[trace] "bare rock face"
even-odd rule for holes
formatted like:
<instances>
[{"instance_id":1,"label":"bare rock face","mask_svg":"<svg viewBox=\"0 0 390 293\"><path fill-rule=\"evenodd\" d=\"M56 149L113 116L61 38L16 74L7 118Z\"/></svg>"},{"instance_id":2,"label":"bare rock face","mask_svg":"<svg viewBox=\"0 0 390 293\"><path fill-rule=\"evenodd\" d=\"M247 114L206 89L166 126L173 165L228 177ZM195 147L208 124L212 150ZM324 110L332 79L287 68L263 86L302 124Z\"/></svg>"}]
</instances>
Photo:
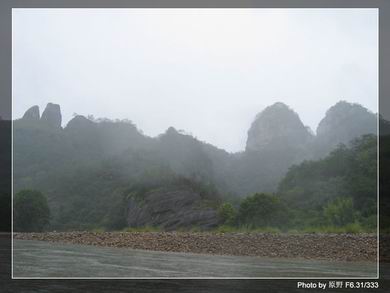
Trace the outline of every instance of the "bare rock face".
<instances>
[{"instance_id":1,"label":"bare rock face","mask_svg":"<svg viewBox=\"0 0 390 293\"><path fill-rule=\"evenodd\" d=\"M200 194L187 188L181 187L167 190L161 189L153 190L144 194L142 198L130 197L128 201L127 218L128 225L131 227L158 226L168 230L173 230L180 228L200 227L202 229L207 229L217 226L219 222L216 211L212 208L202 207L202 200Z\"/></svg>"},{"instance_id":2,"label":"bare rock face","mask_svg":"<svg viewBox=\"0 0 390 293\"><path fill-rule=\"evenodd\" d=\"M41 121L43 121L47 123L49 125L56 128L60 128L61 126L62 119L60 107L58 104L48 103L43 113L42 114Z\"/></svg>"},{"instance_id":3,"label":"bare rock face","mask_svg":"<svg viewBox=\"0 0 390 293\"><path fill-rule=\"evenodd\" d=\"M38 106L36 105L34 106L33 106L26 111L22 119L27 120L31 120L38 121L40 118L40 111Z\"/></svg>"},{"instance_id":4,"label":"bare rock face","mask_svg":"<svg viewBox=\"0 0 390 293\"><path fill-rule=\"evenodd\" d=\"M329 109L326 113L325 117L321 120L317 128L317 132L316 143L325 149L330 149L341 143L347 144L349 142L353 139L365 134L377 134L377 118L375 114L369 111L364 107L358 104L349 103L345 101L340 101Z\"/></svg>"},{"instance_id":5,"label":"bare rock face","mask_svg":"<svg viewBox=\"0 0 390 293\"><path fill-rule=\"evenodd\" d=\"M252 124L248 132L248 137L246 147L246 151L259 151L277 149L282 149L291 147L300 149L305 147L306 145L313 137L308 128L303 125L297 113L296 113L285 104L278 102L268 107L258 114L255 120Z\"/></svg>"}]
</instances>

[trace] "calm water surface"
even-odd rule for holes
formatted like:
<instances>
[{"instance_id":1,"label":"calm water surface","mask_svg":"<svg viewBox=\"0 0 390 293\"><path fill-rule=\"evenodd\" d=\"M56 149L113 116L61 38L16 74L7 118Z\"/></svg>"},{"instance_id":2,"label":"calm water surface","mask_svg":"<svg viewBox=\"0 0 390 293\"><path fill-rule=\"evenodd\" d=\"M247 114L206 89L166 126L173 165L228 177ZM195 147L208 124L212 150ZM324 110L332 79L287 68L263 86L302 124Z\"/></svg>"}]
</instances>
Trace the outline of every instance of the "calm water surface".
<instances>
[{"instance_id":1,"label":"calm water surface","mask_svg":"<svg viewBox=\"0 0 390 293\"><path fill-rule=\"evenodd\" d=\"M267 258L240 256L222 256L186 253L161 252L120 248L115 248L68 244L53 243L41 241L21 240L14 240L13 271L14 277L74 277L81 278L90 277L151 278L177 277L184 278L212 278L216 277L229 278L305 277L343 277L347 278L358 277L372 278L376 277L377 269L376 263L370 262L344 262L309 260L286 258Z\"/></svg>"}]
</instances>

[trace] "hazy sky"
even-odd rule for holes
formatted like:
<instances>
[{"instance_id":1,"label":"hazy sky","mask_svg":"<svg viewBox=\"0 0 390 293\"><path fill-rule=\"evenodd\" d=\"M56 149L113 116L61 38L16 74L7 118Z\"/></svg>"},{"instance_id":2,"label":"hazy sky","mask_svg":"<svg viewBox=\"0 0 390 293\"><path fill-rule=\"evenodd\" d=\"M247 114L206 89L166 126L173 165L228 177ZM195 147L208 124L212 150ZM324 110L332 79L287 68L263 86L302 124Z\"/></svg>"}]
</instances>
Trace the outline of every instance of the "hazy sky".
<instances>
[{"instance_id":1,"label":"hazy sky","mask_svg":"<svg viewBox=\"0 0 390 293\"><path fill-rule=\"evenodd\" d=\"M39 105L42 112L47 102L59 103L62 109L63 127L72 117L73 113L101 117L130 119L147 135L154 136L164 132L170 126L185 130L198 138L230 151L244 150L248 130L255 115L267 106L277 101L285 102L299 114L304 124L310 126L314 131L327 109L341 99L359 103L376 113L378 94L378 9L13 9L13 116L18 119L31 105Z\"/></svg>"}]
</instances>

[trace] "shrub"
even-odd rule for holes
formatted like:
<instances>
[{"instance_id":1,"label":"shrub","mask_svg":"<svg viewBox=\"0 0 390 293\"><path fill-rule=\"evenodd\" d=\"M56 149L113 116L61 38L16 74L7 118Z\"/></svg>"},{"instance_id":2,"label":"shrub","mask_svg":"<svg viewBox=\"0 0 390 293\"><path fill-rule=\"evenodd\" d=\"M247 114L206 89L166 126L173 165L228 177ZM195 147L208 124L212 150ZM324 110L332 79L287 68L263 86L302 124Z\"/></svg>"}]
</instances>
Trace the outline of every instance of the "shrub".
<instances>
[{"instance_id":1,"label":"shrub","mask_svg":"<svg viewBox=\"0 0 390 293\"><path fill-rule=\"evenodd\" d=\"M50 211L48 205L47 199L41 192L33 190L22 190L15 195L14 200L14 230L20 232L40 232L44 230L49 223L50 217Z\"/></svg>"},{"instance_id":2,"label":"shrub","mask_svg":"<svg viewBox=\"0 0 390 293\"><path fill-rule=\"evenodd\" d=\"M279 198L274 195L263 193L257 193L252 196L250 196L243 200L240 206L238 213L238 220L240 225L250 225L254 227L278 227L285 226L288 220L289 212L286 206L281 202Z\"/></svg>"},{"instance_id":3,"label":"shrub","mask_svg":"<svg viewBox=\"0 0 390 293\"><path fill-rule=\"evenodd\" d=\"M358 216L358 214L355 210L353 206L352 198L348 197L338 198L328 204L324 209L324 216L328 223L339 227L344 226L348 224L354 223Z\"/></svg>"},{"instance_id":4,"label":"shrub","mask_svg":"<svg viewBox=\"0 0 390 293\"><path fill-rule=\"evenodd\" d=\"M218 210L218 217L220 218L223 225L234 225L236 222L237 213L231 203L225 203L221 205Z\"/></svg>"}]
</instances>

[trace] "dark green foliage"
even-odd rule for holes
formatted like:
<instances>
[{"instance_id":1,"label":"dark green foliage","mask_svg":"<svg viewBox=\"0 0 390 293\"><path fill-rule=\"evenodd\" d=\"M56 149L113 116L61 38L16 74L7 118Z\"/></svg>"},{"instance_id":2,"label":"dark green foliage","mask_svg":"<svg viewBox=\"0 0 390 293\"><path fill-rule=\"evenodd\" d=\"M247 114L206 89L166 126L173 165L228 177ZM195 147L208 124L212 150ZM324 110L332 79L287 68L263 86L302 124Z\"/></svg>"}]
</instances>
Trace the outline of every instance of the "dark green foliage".
<instances>
[{"instance_id":1,"label":"dark green foliage","mask_svg":"<svg viewBox=\"0 0 390 293\"><path fill-rule=\"evenodd\" d=\"M204 207L217 208L221 202L221 198L219 193L215 186L211 183L206 184L192 179L177 175L169 169L155 169L146 173L132 184L124 193L127 199L131 198L137 201L142 207L145 195L153 191L165 191L182 189L187 190L189 189L199 194L202 200L201 199L200 207Z\"/></svg>"},{"instance_id":2,"label":"dark green foliage","mask_svg":"<svg viewBox=\"0 0 390 293\"><path fill-rule=\"evenodd\" d=\"M353 206L352 198L349 197L347 198L340 197L329 203L324 209L324 214L325 218L330 225L339 226L344 226L348 224L352 223L356 221L358 217L358 213L356 211Z\"/></svg>"},{"instance_id":3,"label":"dark green foliage","mask_svg":"<svg viewBox=\"0 0 390 293\"><path fill-rule=\"evenodd\" d=\"M316 225L331 223L335 225L344 225L358 220L368 226L373 227L372 218L376 216L377 180L377 137L373 135L366 135L352 141L349 148L342 144L325 158L317 161L306 161L299 165L291 167L289 171L279 185L279 193L281 197L290 207L303 212L297 212L298 218L308 212L314 213L318 216L312 216ZM321 216L321 210L325 211Z\"/></svg>"},{"instance_id":4,"label":"dark green foliage","mask_svg":"<svg viewBox=\"0 0 390 293\"><path fill-rule=\"evenodd\" d=\"M178 187L183 186L189 187L200 194L204 201L209 200L216 206L219 202L219 196L214 186L176 175L170 168L160 161L156 153L152 151L128 150L124 156L114 156L109 159L98 162L88 167L81 167L63 177L56 190L52 190L52 200L60 207L55 212L55 216L53 220L53 227L58 230L90 229L98 227L103 227L109 230L117 230L126 226L127 200L130 196L142 202L144 193L148 192L154 189Z\"/></svg>"},{"instance_id":5,"label":"dark green foliage","mask_svg":"<svg viewBox=\"0 0 390 293\"><path fill-rule=\"evenodd\" d=\"M349 194L353 197L354 207L361 211L363 216L369 216L376 213L377 187L377 136L366 135L352 142L350 164L346 181L347 181Z\"/></svg>"},{"instance_id":6,"label":"dark green foliage","mask_svg":"<svg viewBox=\"0 0 390 293\"><path fill-rule=\"evenodd\" d=\"M218 209L218 215L221 220L221 224L224 225L235 225L237 220L237 212L231 203L223 203Z\"/></svg>"},{"instance_id":7,"label":"dark green foliage","mask_svg":"<svg viewBox=\"0 0 390 293\"><path fill-rule=\"evenodd\" d=\"M126 222L127 214L127 202L125 197L123 196L118 196L115 200L117 201L111 204L111 206L103 221L102 225L107 229L110 230L120 230L126 227L127 225L127 220Z\"/></svg>"},{"instance_id":8,"label":"dark green foliage","mask_svg":"<svg viewBox=\"0 0 390 293\"><path fill-rule=\"evenodd\" d=\"M52 225L56 230L87 229L103 225L108 228L122 225L124 221L115 218L125 190L136 185L145 185L148 189L159 181L168 181L189 180L186 184L190 184L206 200L214 200L218 193L213 182L213 172L209 158L203 149L203 144L190 136L181 134L172 129L162 136L154 139L142 135L130 121L112 121L107 119L91 120L77 115L64 129L53 128L39 121L18 120L14 122L14 184L16 192L26 188L38 189L48 195L53 217Z\"/></svg>"},{"instance_id":9,"label":"dark green foliage","mask_svg":"<svg viewBox=\"0 0 390 293\"><path fill-rule=\"evenodd\" d=\"M98 227L116 230L126 226L126 199L131 196L142 202L144 193L154 189L176 187L182 185L191 188L202 196L203 203L214 207L221 206L220 213L226 225L243 225L287 227L319 226L327 224L328 220L324 214L324 208L342 196L351 197L354 210L359 214L358 221L367 227L373 227L376 210L376 136L365 136L347 146L341 145L327 157L318 161L307 161L292 167L286 175L286 170L293 162L300 162L306 156L306 149L287 147L283 145L269 149L232 154L223 151L172 128L157 138L144 137L130 121L95 120L77 116L64 129L49 127L40 121L17 120L14 124L14 186L16 191L28 188L40 190L47 195L52 214L52 228L59 230L90 229ZM221 205L221 199L228 200L239 208L237 217L231 204ZM275 192L275 187L284 175L276 195L262 194L253 195L262 192ZM240 199L248 195L252 195L242 201L240 206Z\"/></svg>"},{"instance_id":10,"label":"dark green foliage","mask_svg":"<svg viewBox=\"0 0 390 293\"><path fill-rule=\"evenodd\" d=\"M258 227L275 227L286 226L288 219L288 212L287 208L280 200L277 196L269 194L263 193L257 193L252 196L250 196L243 200L239 208L238 215L238 221L240 225L248 225Z\"/></svg>"},{"instance_id":11,"label":"dark green foliage","mask_svg":"<svg viewBox=\"0 0 390 293\"><path fill-rule=\"evenodd\" d=\"M203 200L211 200L216 202L216 203L220 200L219 193L214 185L210 183L205 185L203 182L196 181L192 179L177 175L169 169L153 169L146 173L140 178L126 191L127 195L141 202L145 193L154 190L159 189L163 189L168 190L173 188L176 189L182 187L188 187L199 194Z\"/></svg>"},{"instance_id":12,"label":"dark green foliage","mask_svg":"<svg viewBox=\"0 0 390 293\"><path fill-rule=\"evenodd\" d=\"M14 195L14 231L19 232L40 232L44 230L49 223L50 217L50 212L46 198L41 192L33 190L23 190Z\"/></svg>"},{"instance_id":13,"label":"dark green foliage","mask_svg":"<svg viewBox=\"0 0 390 293\"><path fill-rule=\"evenodd\" d=\"M56 202L61 208L56 211L56 217L54 218L53 225L56 229L88 229L103 226L110 230L125 225L126 217L126 200L125 196L128 189L142 178L146 179L153 174L163 176L170 171L157 163L152 153L137 151L130 151L123 157L119 156L115 156L96 163L87 167L81 167L74 169L73 173L66 174L58 184L58 188L52 192L52 200Z\"/></svg>"}]
</instances>

